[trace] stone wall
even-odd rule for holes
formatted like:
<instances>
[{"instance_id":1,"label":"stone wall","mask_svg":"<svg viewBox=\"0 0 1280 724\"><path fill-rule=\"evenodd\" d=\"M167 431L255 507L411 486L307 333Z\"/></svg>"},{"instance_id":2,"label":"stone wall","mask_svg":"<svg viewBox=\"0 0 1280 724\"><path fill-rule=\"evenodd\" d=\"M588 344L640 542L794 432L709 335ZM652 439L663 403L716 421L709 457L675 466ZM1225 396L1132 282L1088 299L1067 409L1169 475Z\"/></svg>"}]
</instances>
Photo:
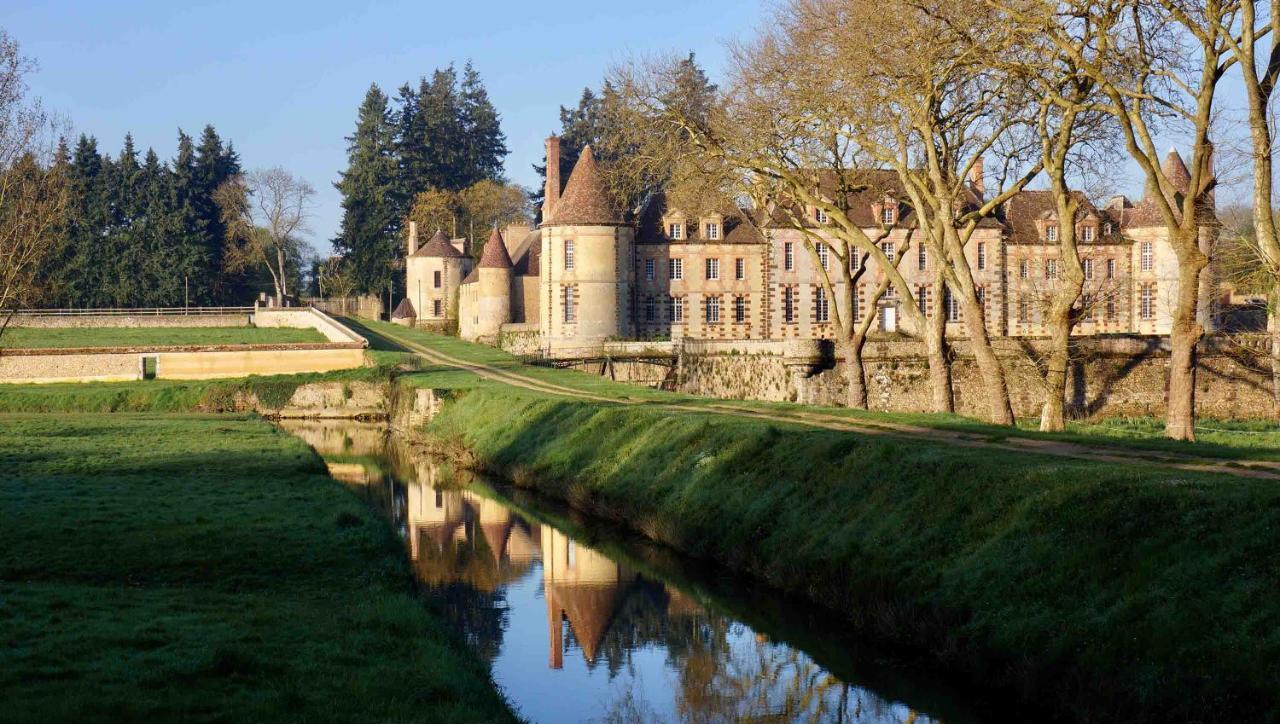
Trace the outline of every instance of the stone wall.
<instances>
[{"instance_id":1,"label":"stone wall","mask_svg":"<svg viewBox=\"0 0 1280 724\"><path fill-rule=\"evenodd\" d=\"M724 343L724 349L704 342L686 346L678 374L678 390L695 394L735 399L755 399L843 406L846 393L845 365L835 359L829 344L823 351L823 361L811 366L797 365L779 343ZM1067 391L1072 413L1076 417L1163 415L1166 407L1168 351L1167 338L1130 336L1080 340ZM1211 418L1244 419L1269 415L1273 407L1269 363L1259 346L1215 337L1204 342L1198 378L1197 405L1200 414ZM869 407L876 410L904 412L928 411L930 402L927 364L919 344L910 340L868 341L864 355ZM1016 415L1029 417L1039 415L1044 387L1037 366L1046 344L1041 340L1000 340L998 349L1004 361ZM987 411L981 376L965 343L956 343L953 382L957 413L982 418Z\"/></svg>"},{"instance_id":2,"label":"stone wall","mask_svg":"<svg viewBox=\"0 0 1280 724\"><path fill-rule=\"evenodd\" d=\"M123 381L142 379L142 361L138 354L84 353L58 354L28 354L0 349L0 382L44 383L94 381Z\"/></svg>"}]
</instances>

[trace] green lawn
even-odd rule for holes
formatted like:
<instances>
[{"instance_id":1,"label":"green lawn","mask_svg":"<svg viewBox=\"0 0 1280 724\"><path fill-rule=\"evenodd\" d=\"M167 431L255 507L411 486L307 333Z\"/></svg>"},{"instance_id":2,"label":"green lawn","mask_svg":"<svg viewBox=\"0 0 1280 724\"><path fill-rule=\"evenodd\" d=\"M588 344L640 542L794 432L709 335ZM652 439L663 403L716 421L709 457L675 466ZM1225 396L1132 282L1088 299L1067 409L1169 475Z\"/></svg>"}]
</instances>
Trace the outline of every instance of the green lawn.
<instances>
[{"instance_id":1,"label":"green lawn","mask_svg":"<svg viewBox=\"0 0 1280 724\"><path fill-rule=\"evenodd\" d=\"M327 474L320 459L300 441L254 418L188 415L0 415L0 663L0 720L33 722L110 720L275 721L501 721L513 718L479 663L416 596L401 546L383 521Z\"/></svg>"},{"instance_id":2,"label":"green lawn","mask_svg":"<svg viewBox=\"0 0 1280 724\"><path fill-rule=\"evenodd\" d=\"M312 329L246 327L102 328L9 328L0 337L0 348L59 348L57 349L132 346L220 345L322 343L328 340L318 331Z\"/></svg>"},{"instance_id":3,"label":"green lawn","mask_svg":"<svg viewBox=\"0 0 1280 724\"><path fill-rule=\"evenodd\" d=\"M1001 427L958 415L876 412L778 402L732 401L732 404L758 410L807 410L872 422L896 423L971 433L985 438L998 439L1014 436L1227 459L1245 458L1280 461L1280 421L1268 418L1245 421L1199 420L1197 444L1163 439L1163 421L1150 418L1123 418L1069 422L1067 433L1039 433L1037 418L1022 419L1016 428ZM533 378L597 395L637 401L670 402L703 406L721 404L726 400L666 392L615 382L594 374L529 365L497 348L469 343L454 337L377 322L361 321L365 333L391 333L467 361L491 365ZM426 366L420 374L404 378L411 385L447 388L490 386L468 373ZM395 349L393 341L382 339L383 349Z\"/></svg>"}]
</instances>

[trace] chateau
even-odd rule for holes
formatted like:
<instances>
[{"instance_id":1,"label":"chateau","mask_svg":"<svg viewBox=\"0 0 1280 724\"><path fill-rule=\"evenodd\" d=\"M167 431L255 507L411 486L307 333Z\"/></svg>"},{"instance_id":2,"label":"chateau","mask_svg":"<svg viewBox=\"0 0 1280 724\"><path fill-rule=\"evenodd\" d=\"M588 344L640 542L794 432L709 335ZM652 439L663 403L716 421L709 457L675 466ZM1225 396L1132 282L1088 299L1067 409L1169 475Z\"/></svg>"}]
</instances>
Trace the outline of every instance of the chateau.
<instances>
[{"instance_id":1,"label":"chateau","mask_svg":"<svg viewBox=\"0 0 1280 724\"><path fill-rule=\"evenodd\" d=\"M506 335L522 336L542 354L568 356L610 341L640 339L786 340L836 337L833 305L820 282L820 268L836 258L823 243L812 249L781 211L728 207L694 216L668 204L664 194L655 194L634 214L627 215L611 201L589 146L583 151L566 184L559 179L559 138L547 140L547 175L542 225L537 229L516 225L492 233L478 262L470 256L468 239L451 240L440 231L419 247L416 227L411 226L406 267L408 295L395 316L430 328L456 327L463 338L494 343ZM1176 260L1156 204L1147 197L1135 203L1120 195L1098 208L1082 196L1077 219L1059 220L1050 192L1029 190L1015 195L996 215L981 222L966 249L992 335L1030 337L1045 335L1041 311L1058 278L1058 233L1063 223L1075 224L1086 279L1079 334L1168 334L1177 284ZM860 191L847 199L849 211L915 289L914 300L926 315L946 314L949 336L966 337L961 308L938 282L936 259L909 233L916 221L892 172L866 172ZM870 303L883 274L870 262L857 279L853 318L874 315L873 333L913 332L892 287L875 305ZM1185 187L1190 175L1178 152L1171 150L1163 163L1166 174ZM968 185L973 204L985 198L983 171L979 163ZM828 220L817 209L794 210L819 234ZM1210 325L1209 273L1202 278L1201 322ZM1207 252L1215 235L1205 227L1201 243Z\"/></svg>"}]
</instances>

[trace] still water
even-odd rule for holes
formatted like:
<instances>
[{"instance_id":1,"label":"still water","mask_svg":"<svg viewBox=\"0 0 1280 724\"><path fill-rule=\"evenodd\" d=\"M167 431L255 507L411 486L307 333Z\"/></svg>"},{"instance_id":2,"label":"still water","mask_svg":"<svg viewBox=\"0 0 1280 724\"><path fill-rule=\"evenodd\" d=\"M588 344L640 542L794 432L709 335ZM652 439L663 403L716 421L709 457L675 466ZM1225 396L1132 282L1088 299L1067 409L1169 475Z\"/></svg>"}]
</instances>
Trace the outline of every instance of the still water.
<instances>
[{"instance_id":1,"label":"still water","mask_svg":"<svg viewBox=\"0 0 1280 724\"><path fill-rule=\"evenodd\" d=\"M435 600L462 635L490 665L495 681L522 717L535 722L618 721L743 721L928 722L978 721L992 712L917 666L878 653L848 636L839 617L746 582L713 567L691 563L653 545L540 498L496 486L421 455L415 459L398 440L376 426L353 423L286 422L283 427L310 443L326 460L332 475L358 491L394 523L425 595Z\"/></svg>"}]
</instances>

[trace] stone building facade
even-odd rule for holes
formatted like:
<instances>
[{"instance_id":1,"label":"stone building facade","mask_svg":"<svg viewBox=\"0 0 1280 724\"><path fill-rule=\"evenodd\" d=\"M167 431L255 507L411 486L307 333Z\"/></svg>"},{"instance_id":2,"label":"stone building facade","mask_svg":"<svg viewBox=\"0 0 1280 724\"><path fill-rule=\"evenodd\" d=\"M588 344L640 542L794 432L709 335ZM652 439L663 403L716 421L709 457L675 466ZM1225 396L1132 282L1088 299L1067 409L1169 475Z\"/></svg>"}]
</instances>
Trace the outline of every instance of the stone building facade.
<instances>
[{"instance_id":1,"label":"stone building facade","mask_svg":"<svg viewBox=\"0 0 1280 724\"><path fill-rule=\"evenodd\" d=\"M843 289L830 296L821 283L821 266L838 263L835 244L810 243L810 233L822 238L829 220L814 208L754 210L730 206L682 211L657 192L635 213L627 214L612 204L590 148L585 149L563 188L558 175L559 139L547 141L548 175L541 227L514 226L493 233L474 269L464 240L450 240L439 232L419 250L411 229L407 292L422 325L441 326L457 319L462 337L492 343L519 335L524 348L565 357L618 340L805 340L834 338ZM1119 195L1100 208L1081 195L1075 227L1087 279L1076 334L1169 334L1177 282L1177 261L1155 203L1145 198L1135 203ZM976 229L965 250L983 306L988 332L995 337L1044 337L1044 311L1060 277L1058 237L1063 227L1049 192L1030 190L1018 193ZM895 264L912 289L913 299L901 299L892 288L873 305L874 291L885 275L868 256L856 281L852 318L874 315L872 335L914 334L903 304L914 303L930 318L943 313L951 338L968 337L963 310L940 280L938 261L913 231L917 223L893 172L866 172L845 202L848 212ZM1175 150L1164 161L1164 170L1176 184L1189 182L1189 173ZM1202 278L1201 322L1211 329L1211 271ZM986 199L980 163L968 183L969 205ZM1206 227L1201 245L1210 250L1214 233ZM802 219L806 230L796 229L794 219Z\"/></svg>"}]
</instances>

